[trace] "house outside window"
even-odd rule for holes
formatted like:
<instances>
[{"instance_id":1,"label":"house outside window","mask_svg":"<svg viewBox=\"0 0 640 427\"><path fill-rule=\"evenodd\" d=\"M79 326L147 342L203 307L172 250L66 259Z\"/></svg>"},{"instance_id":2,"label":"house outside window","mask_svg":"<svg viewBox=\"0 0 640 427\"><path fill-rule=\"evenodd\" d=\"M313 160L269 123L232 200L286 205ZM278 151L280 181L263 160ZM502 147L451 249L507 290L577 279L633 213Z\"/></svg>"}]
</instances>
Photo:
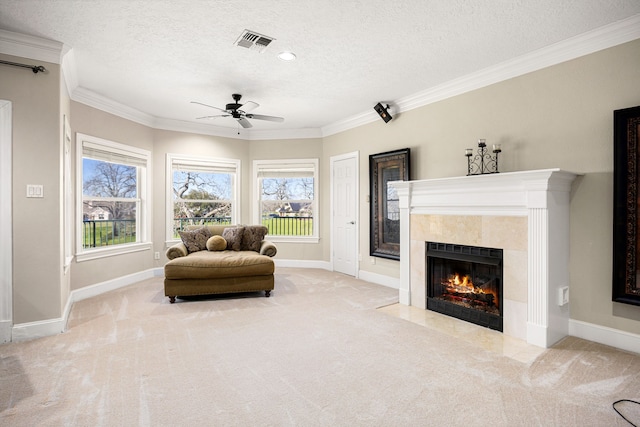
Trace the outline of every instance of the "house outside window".
<instances>
[{"instance_id":1,"label":"house outside window","mask_svg":"<svg viewBox=\"0 0 640 427\"><path fill-rule=\"evenodd\" d=\"M172 154L167 154L167 198L169 202L167 208L167 243L175 241L179 239L178 231L185 229L188 225L205 225L216 224L223 225L234 224L239 221L239 211L238 194L240 170L240 160L210 158Z\"/></svg>"},{"instance_id":2,"label":"house outside window","mask_svg":"<svg viewBox=\"0 0 640 427\"><path fill-rule=\"evenodd\" d=\"M80 211L77 217L82 220L78 222L77 261L82 261L116 254L150 249L147 211L149 191L147 187L150 158L149 151L83 134L77 134L78 207Z\"/></svg>"},{"instance_id":3,"label":"house outside window","mask_svg":"<svg viewBox=\"0 0 640 427\"><path fill-rule=\"evenodd\" d=\"M306 242L318 242L319 226L317 201L318 195L318 159L289 159L287 160L256 160L253 165L255 192L254 221L267 227L270 240L275 241Z\"/></svg>"}]
</instances>

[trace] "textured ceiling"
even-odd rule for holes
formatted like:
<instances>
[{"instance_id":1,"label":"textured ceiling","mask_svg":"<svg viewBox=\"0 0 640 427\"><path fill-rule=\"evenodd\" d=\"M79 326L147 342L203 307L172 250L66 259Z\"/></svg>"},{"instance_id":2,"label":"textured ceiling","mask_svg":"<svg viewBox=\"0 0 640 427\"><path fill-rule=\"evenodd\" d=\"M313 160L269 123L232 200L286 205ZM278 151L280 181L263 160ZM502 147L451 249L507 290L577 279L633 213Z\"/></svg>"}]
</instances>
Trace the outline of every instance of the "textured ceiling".
<instances>
[{"instance_id":1,"label":"textured ceiling","mask_svg":"<svg viewBox=\"0 0 640 427\"><path fill-rule=\"evenodd\" d=\"M156 118L195 122L195 118L216 112L189 102L196 101L221 107L230 102L232 93L243 93L242 103L250 100L261 104L253 113L286 117L283 124L253 120L255 130L275 130L319 128L368 111L379 101L394 101L640 13L640 0L409 0L393 2L378 0L276 0L272 1L244 0L0 0L0 29L36 36L61 42L73 51L79 88L140 111ZM234 42L245 28L277 39L262 53L234 46ZM220 118L209 122L213 126L236 129L237 124L232 118ZM297 61L287 63L277 59L276 53L290 49L297 54Z\"/></svg>"}]
</instances>

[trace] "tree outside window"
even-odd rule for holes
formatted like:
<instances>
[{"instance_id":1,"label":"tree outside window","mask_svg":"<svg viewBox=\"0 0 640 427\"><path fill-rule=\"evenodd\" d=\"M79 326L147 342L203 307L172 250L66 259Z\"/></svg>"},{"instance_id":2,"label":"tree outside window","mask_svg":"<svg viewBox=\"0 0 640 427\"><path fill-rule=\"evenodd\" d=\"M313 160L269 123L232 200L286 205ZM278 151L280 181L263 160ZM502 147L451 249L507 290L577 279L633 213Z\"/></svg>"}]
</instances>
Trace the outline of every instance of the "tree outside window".
<instances>
[{"instance_id":1,"label":"tree outside window","mask_svg":"<svg viewBox=\"0 0 640 427\"><path fill-rule=\"evenodd\" d=\"M232 175L228 173L212 173L193 171L175 170L173 174L173 212L175 233L187 225L200 224L231 224L232 214Z\"/></svg>"},{"instance_id":2,"label":"tree outside window","mask_svg":"<svg viewBox=\"0 0 640 427\"><path fill-rule=\"evenodd\" d=\"M236 190L238 178L239 161L233 160L207 158L196 156L186 156L174 154L167 154L168 174L168 187L171 193L167 195L170 202L167 213L171 219L167 232L169 241L179 238L178 231L184 229L190 225L221 224L219 225L235 224L237 215Z\"/></svg>"},{"instance_id":3,"label":"tree outside window","mask_svg":"<svg viewBox=\"0 0 640 427\"><path fill-rule=\"evenodd\" d=\"M146 191L146 173L149 156L148 151L85 135L78 134L79 164L79 178L81 206L81 229L78 246L83 251L92 251L96 248L111 247L145 242L146 232L142 215Z\"/></svg>"},{"instance_id":4,"label":"tree outside window","mask_svg":"<svg viewBox=\"0 0 640 427\"><path fill-rule=\"evenodd\" d=\"M270 236L285 236L292 239L317 236L316 180L317 160L261 161L253 162L256 173L258 194L259 199L258 210L259 221L268 228Z\"/></svg>"}]
</instances>

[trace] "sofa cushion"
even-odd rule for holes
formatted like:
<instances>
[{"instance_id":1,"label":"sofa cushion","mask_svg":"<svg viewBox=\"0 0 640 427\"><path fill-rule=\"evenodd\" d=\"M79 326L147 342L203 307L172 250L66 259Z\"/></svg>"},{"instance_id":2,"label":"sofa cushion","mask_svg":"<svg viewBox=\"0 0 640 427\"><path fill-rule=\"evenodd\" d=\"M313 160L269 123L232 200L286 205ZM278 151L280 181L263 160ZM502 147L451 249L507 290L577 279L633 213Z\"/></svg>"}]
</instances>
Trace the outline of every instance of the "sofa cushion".
<instances>
[{"instance_id":1,"label":"sofa cushion","mask_svg":"<svg viewBox=\"0 0 640 427\"><path fill-rule=\"evenodd\" d=\"M265 236L268 232L268 228L264 226L260 225L254 225L250 226L244 226L244 228L241 246L241 250L249 250L259 252L261 247L261 244Z\"/></svg>"},{"instance_id":2,"label":"sofa cushion","mask_svg":"<svg viewBox=\"0 0 640 427\"><path fill-rule=\"evenodd\" d=\"M266 275L274 274L275 266L272 258L250 251L219 251L215 252L205 251L200 251L170 261L164 266L165 278L170 279L205 279L255 276Z\"/></svg>"},{"instance_id":3,"label":"sofa cushion","mask_svg":"<svg viewBox=\"0 0 640 427\"><path fill-rule=\"evenodd\" d=\"M221 251L226 250L227 246L227 241L220 235L212 235L207 241L206 245L206 249L209 251Z\"/></svg>"},{"instance_id":4,"label":"sofa cushion","mask_svg":"<svg viewBox=\"0 0 640 427\"><path fill-rule=\"evenodd\" d=\"M227 244L227 249L235 251L239 251L241 248L244 227L226 227L222 233L222 237L226 240Z\"/></svg>"},{"instance_id":5,"label":"sofa cushion","mask_svg":"<svg viewBox=\"0 0 640 427\"><path fill-rule=\"evenodd\" d=\"M175 258L188 255L188 251L185 245L181 242L179 242L168 248L166 252L166 257L170 260L171 260Z\"/></svg>"},{"instance_id":6,"label":"sofa cushion","mask_svg":"<svg viewBox=\"0 0 640 427\"><path fill-rule=\"evenodd\" d=\"M181 238L189 253L205 250L207 241L211 237L211 233L208 228L204 227L199 228L194 230L190 230L178 231Z\"/></svg>"}]
</instances>

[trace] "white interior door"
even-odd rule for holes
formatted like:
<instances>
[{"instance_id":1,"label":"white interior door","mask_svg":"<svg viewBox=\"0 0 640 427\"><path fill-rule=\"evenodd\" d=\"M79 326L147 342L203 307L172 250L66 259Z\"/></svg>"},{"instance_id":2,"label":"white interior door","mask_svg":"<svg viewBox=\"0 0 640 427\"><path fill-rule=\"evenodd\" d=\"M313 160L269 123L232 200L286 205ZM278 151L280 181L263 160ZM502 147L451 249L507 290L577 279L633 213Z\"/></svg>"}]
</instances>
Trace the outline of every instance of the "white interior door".
<instances>
[{"instance_id":1,"label":"white interior door","mask_svg":"<svg viewBox=\"0 0 640 427\"><path fill-rule=\"evenodd\" d=\"M358 152L331 158L332 218L332 258L334 271L357 277L358 227Z\"/></svg>"}]
</instances>

